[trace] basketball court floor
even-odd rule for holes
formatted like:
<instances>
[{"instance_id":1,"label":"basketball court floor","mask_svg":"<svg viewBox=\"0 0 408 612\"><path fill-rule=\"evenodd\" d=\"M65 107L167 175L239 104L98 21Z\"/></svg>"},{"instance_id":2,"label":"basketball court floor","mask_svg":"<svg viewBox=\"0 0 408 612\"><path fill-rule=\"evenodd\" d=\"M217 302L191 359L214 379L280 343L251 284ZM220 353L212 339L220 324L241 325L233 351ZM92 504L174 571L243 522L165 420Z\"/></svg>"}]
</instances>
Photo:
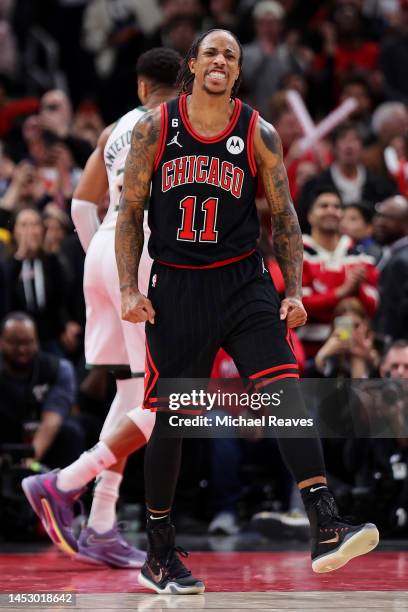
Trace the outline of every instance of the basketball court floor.
<instances>
[{"instance_id":1,"label":"basketball court floor","mask_svg":"<svg viewBox=\"0 0 408 612\"><path fill-rule=\"evenodd\" d=\"M345 608L355 611L366 610L387 611L408 610L408 542L382 542L379 550L358 559L336 572L319 575L312 573L307 546L301 543L276 544L260 540L257 544L250 540L227 538L180 538L180 544L191 552L188 562L194 574L206 581L205 595L189 596L153 595L139 586L136 579L137 570L116 570L86 565L65 557L49 544L28 548L23 545L0 546L0 611L22 609L22 604L10 604L7 593L34 593L63 592L76 594L75 604L65 609L107 611L114 610L165 610L169 609L231 611L253 610L264 611L293 610L336 611ZM41 610L64 609L60 604L53 606L25 604L24 609Z\"/></svg>"}]
</instances>

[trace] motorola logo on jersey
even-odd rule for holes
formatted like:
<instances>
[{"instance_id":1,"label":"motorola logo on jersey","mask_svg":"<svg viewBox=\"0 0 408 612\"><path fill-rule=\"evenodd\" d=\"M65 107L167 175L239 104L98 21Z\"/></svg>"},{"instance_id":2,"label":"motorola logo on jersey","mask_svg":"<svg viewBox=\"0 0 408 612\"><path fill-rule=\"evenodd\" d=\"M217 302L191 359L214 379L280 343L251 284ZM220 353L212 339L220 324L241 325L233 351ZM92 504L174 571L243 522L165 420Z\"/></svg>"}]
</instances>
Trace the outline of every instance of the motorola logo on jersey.
<instances>
[{"instance_id":1,"label":"motorola logo on jersey","mask_svg":"<svg viewBox=\"0 0 408 612\"><path fill-rule=\"evenodd\" d=\"M245 145L243 139L237 136L232 136L227 140L226 147L228 151L228 152L234 155L240 154L243 150Z\"/></svg>"}]
</instances>

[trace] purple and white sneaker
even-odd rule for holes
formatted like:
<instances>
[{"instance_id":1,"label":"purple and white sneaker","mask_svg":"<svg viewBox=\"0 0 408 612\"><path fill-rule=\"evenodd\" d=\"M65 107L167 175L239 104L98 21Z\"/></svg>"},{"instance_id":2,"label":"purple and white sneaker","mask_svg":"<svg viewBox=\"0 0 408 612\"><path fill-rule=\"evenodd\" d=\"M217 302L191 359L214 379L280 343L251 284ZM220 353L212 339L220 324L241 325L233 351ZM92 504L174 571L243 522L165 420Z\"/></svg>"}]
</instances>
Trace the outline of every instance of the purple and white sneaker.
<instances>
[{"instance_id":1,"label":"purple and white sneaker","mask_svg":"<svg viewBox=\"0 0 408 612\"><path fill-rule=\"evenodd\" d=\"M71 556L76 555L78 547L76 539L73 532L72 525L74 517L73 508L76 501L84 492L86 488L79 489L67 492L60 491L56 484L59 468L45 474L30 476L22 480L22 488L32 508L41 520L46 531L53 543L63 552Z\"/></svg>"},{"instance_id":2,"label":"purple and white sneaker","mask_svg":"<svg viewBox=\"0 0 408 612\"><path fill-rule=\"evenodd\" d=\"M78 551L76 559L83 562L101 565L106 565L116 568L140 568L146 560L146 553L130 545L123 537L116 527L102 534L97 533L94 529L88 527L82 530L78 542Z\"/></svg>"}]
</instances>

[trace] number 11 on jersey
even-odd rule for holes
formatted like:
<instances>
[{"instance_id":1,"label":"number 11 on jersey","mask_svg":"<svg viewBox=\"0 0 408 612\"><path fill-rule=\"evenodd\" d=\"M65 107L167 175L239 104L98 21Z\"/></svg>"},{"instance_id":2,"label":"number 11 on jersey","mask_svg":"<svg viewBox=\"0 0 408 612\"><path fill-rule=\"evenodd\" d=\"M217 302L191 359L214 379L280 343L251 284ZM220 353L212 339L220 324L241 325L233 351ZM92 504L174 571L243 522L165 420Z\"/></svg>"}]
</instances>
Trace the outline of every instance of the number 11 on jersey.
<instances>
[{"instance_id":1,"label":"number 11 on jersey","mask_svg":"<svg viewBox=\"0 0 408 612\"><path fill-rule=\"evenodd\" d=\"M183 241L195 242L197 239L197 231L194 227L194 223L196 207L196 196L188 196L179 202L183 214L181 227L178 230L177 239ZM201 208L205 214L204 227L199 232L199 242L211 242L216 243L218 239L218 232L215 228L216 226L218 202L218 198L208 198L202 203Z\"/></svg>"}]
</instances>

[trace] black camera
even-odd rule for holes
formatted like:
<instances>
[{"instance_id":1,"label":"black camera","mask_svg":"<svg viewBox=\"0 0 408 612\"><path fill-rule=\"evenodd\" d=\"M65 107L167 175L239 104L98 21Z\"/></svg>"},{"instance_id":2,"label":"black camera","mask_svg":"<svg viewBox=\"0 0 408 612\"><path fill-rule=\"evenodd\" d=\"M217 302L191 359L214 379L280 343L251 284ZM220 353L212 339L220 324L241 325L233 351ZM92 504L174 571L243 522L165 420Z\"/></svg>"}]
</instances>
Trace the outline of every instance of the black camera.
<instances>
[{"instance_id":1,"label":"black camera","mask_svg":"<svg viewBox=\"0 0 408 612\"><path fill-rule=\"evenodd\" d=\"M39 532L39 521L26 499L21 487L22 479L33 474L32 470L24 466L22 459L33 457L34 453L31 444L2 444L0 448L0 535L7 540L12 536L13 541L24 541L38 539Z\"/></svg>"}]
</instances>

